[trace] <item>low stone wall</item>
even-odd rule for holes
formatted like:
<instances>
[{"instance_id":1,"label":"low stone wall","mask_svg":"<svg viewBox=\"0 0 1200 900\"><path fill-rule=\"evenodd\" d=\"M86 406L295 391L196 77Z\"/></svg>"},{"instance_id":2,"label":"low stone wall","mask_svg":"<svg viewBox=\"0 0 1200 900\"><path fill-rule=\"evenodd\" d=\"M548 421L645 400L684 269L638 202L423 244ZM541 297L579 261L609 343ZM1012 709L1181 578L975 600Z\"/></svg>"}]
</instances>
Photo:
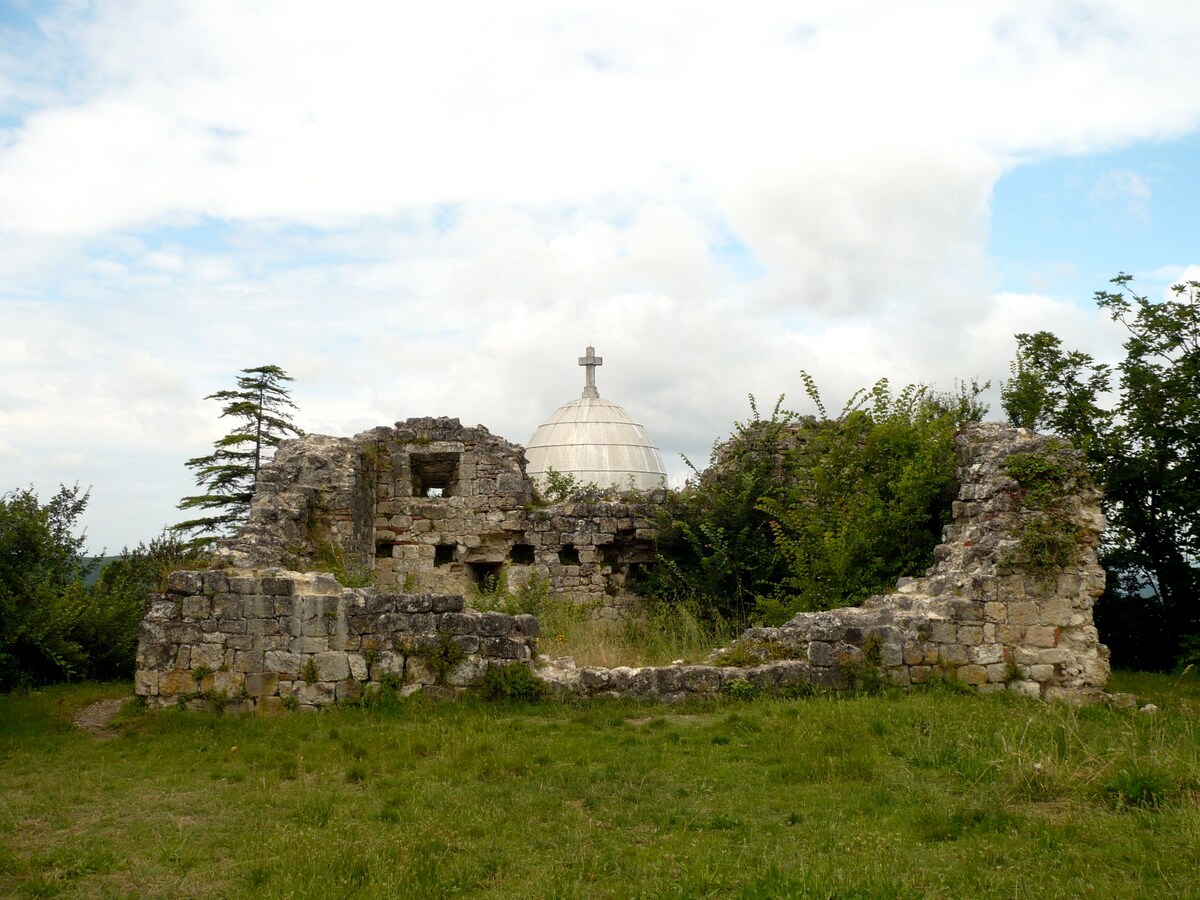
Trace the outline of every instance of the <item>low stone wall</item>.
<instances>
[{"instance_id":1,"label":"low stone wall","mask_svg":"<svg viewBox=\"0 0 1200 900\"><path fill-rule=\"evenodd\" d=\"M491 666L534 659L538 626L535 617L466 610L461 596L394 594L342 587L330 575L290 573L263 575L211 571L172 573L165 593L151 596L141 630L137 658L136 693L155 706L181 702L268 710L286 707L314 707L358 697L389 681L404 694L421 688L453 693L472 683Z\"/></svg>"}]
</instances>

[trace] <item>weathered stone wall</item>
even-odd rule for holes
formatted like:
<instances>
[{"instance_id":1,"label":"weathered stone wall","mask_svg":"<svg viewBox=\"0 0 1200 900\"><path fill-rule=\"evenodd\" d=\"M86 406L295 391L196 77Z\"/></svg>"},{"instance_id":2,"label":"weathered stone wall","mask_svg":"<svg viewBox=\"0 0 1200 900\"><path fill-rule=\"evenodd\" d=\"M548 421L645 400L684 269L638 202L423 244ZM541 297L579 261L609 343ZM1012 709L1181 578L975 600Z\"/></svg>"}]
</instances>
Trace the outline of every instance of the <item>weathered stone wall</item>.
<instances>
[{"instance_id":1,"label":"weathered stone wall","mask_svg":"<svg viewBox=\"0 0 1200 900\"><path fill-rule=\"evenodd\" d=\"M248 527L224 550L225 564L271 566L309 557L322 545L372 566L379 589L345 590L326 574L259 576L244 570L173 574L168 593L154 598L142 627L137 691L157 703L211 689L260 708L285 701L314 706L355 695L391 672L418 686L437 682L417 651L449 636L470 655L447 681L461 687L495 661L535 660L536 620L464 610L462 596L481 579L504 572L513 587L538 574L558 597L594 603L603 615L621 615L639 565L653 559L655 498L533 507L521 449L481 429L463 429L456 420L420 418L343 440L318 436L287 444L265 471ZM719 660L740 664L578 670L568 661L539 666L541 677L578 694L649 696L672 700L715 693L738 681L768 692L800 683L843 688L859 677L878 676L903 686L947 676L984 692L1007 690L1045 699L1084 699L1101 694L1109 673L1107 653L1093 625L1092 607L1105 582L1095 553L1104 524L1098 491L1086 480L1076 452L1026 430L987 423L958 435L958 494L933 566L923 577L902 579L895 593L873 597L859 607L798 615L780 628L749 628ZM1039 458L1071 475L1034 503L1034 492L1013 477L1012 460ZM1039 561L1029 556L1020 535L1047 520L1070 539L1063 554Z\"/></svg>"},{"instance_id":2,"label":"weathered stone wall","mask_svg":"<svg viewBox=\"0 0 1200 900\"><path fill-rule=\"evenodd\" d=\"M1098 491L1083 478L1067 481L1048 513L1065 521L1074 543L1065 562L1045 569L1024 559L1019 536L1026 524L1048 514L1046 508L1030 508L1025 489L1009 473L1007 462L1017 454L1061 461L1067 471L1078 468L1078 454L1055 441L1025 430L990 424L969 428L957 440L959 493L943 541L935 550L936 563L924 578L903 579L896 593L873 597L859 607L798 615L781 628L749 628L725 654L727 659L764 661L760 668L682 666L636 669L576 669L568 664L549 668L546 678L582 695L662 696L668 700L713 693L739 678L764 689L801 681L840 688L870 672L904 686L947 676L984 692L1008 690L1032 697L1077 700L1101 695L1109 674L1108 655L1093 624L1092 606L1104 587L1104 574L1095 553L1104 524Z\"/></svg>"},{"instance_id":3,"label":"weathered stone wall","mask_svg":"<svg viewBox=\"0 0 1200 900\"><path fill-rule=\"evenodd\" d=\"M313 707L356 698L363 692L378 691L383 680L391 680L403 693L418 689L456 691L476 680L490 666L530 660L536 655L537 620L530 616L514 616L465 609L462 597L384 593L369 589L345 589L329 575L289 573L260 576L221 571L172 573L166 593L152 595L141 627L135 683L137 693L156 707L175 702L228 704L265 711L286 706ZM439 653L443 641L450 641L464 657L440 676L431 658Z\"/></svg>"},{"instance_id":4,"label":"weathered stone wall","mask_svg":"<svg viewBox=\"0 0 1200 900\"><path fill-rule=\"evenodd\" d=\"M654 559L654 514L661 495L535 506L532 481L526 476L524 450L480 426L466 427L451 418L415 418L344 439L313 435L281 444L274 460L263 469L247 526L218 552L225 565L236 567L280 567L303 570L336 564L349 573L369 573L374 586L408 592L464 594L501 581L516 592L538 577L556 598L588 606L597 618L621 618L636 601L632 588L642 566Z\"/></svg>"}]
</instances>

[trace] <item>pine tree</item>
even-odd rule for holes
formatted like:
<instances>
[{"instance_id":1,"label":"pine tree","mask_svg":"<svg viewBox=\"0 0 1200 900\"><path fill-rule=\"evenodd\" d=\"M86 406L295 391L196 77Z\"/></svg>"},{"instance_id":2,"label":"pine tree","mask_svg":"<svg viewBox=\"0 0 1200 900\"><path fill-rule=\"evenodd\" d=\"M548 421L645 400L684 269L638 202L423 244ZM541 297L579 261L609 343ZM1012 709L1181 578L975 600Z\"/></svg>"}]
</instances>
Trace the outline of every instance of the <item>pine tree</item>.
<instances>
[{"instance_id":1,"label":"pine tree","mask_svg":"<svg viewBox=\"0 0 1200 900\"><path fill-rule=\"evenodd\" d=\"M220 391L205 398L225 403L220 417L230 416L242 421L230 433L214 442L214 453L188 460L186 466L194 470L197 483L206 493L183 498L177 508L204 510L209 514L173 525L172 530L195 533L195 544L207 544L218 538L229 535L247 519L260 468L269 458L270 452L289 434L303 437L303 431L292 424L290 410L296 408L284 383L294 380L279 366L268 365L243 370L237 381L237 390Z\"/></svg>"}]
</instances>

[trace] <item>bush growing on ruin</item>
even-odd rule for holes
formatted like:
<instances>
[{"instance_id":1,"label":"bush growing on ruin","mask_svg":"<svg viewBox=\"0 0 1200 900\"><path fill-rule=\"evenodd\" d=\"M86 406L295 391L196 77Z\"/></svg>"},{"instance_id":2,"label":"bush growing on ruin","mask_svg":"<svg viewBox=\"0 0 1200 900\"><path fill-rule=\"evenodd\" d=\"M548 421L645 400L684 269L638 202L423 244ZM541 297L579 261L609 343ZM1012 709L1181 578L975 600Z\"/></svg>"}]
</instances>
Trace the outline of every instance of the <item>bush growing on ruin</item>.
<instances>
[{"instance_id":1,"label":"bush growing on ruin","mask_svg":"<svg viewBox=\"0 0 1200 900\"><path fill-rule=\"evenodd\" d=\"M821 415L807 418L782 410L782 397L768 418L760 416L752 397L750 422L736 424L733 439L713 450L709 468L669 499L660 521L659 559L647 578L647 592L660 602L692 601L710 618L778 624L797 612L846 606L891 588L899 576L920 574L930 563L953 499L953 439L958 428L983 416L978 396L987 386L965 385L957 395L940 395L921 385L908 386L893 396L886 379L856 393L837 417L829 418L814 381L804 374L808 393Z\"/></svg>"}]
</instances>

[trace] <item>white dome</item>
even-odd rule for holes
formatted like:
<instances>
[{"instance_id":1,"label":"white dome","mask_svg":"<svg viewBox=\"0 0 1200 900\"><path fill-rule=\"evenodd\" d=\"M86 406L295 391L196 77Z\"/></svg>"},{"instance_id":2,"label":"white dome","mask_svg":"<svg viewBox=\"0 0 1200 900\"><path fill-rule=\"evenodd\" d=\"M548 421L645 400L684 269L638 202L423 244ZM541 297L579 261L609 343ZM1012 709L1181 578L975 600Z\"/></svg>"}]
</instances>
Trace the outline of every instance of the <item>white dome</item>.
<instances>
[{"instance_id":1,"label":"white dome","mask_svg":"<svg viewBox=\"0 0 1200 900\"><path fill-rule=\"evenodd\" d=\"M583 397L559 408L533 435L526 448L529 477L544 484L544 475L550 468L573 477L582 484L594 483L602 487L632 488L646 490L666 486L666 474L661 455L641 425L619 406L599 397Z\"/></svg>"},{"instance_id":2,"label":"white dome","mask_svg":"<svg viewBox=\"0 0 1200 900\"><path fill-rule=\"evenodd\" d=\"M660 453L642 426L619 406L599 397L595 384L594 369L603 362L589 345L586 357L580 357L579 364L587 367L587 379L582 397L561 407L534 433L526 448L529 476L541 485L545 485L545 473L550 469L572 477L581 484L593 483L601 487L648 490L666 486L666 474Z\"/></svg>"}]
</instances>

